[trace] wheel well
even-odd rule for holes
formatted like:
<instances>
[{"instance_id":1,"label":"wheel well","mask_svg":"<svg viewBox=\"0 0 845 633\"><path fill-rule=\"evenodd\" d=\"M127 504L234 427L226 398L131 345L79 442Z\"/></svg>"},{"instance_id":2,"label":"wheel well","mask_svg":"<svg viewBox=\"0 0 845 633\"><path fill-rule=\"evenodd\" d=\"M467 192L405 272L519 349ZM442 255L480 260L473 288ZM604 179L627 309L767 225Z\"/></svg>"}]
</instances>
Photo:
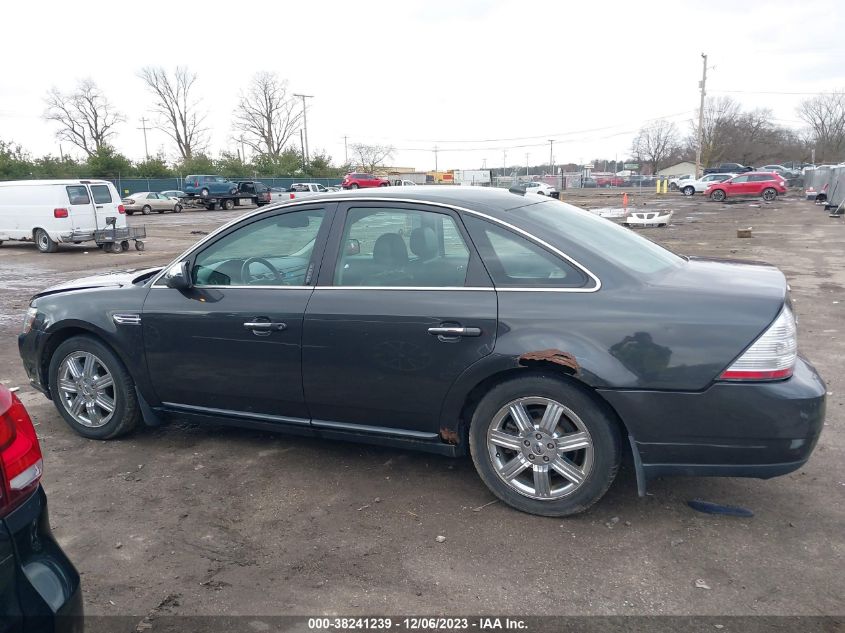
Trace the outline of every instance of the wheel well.
<instances>
[{"instance_id":1,"label":"wheel well","mask_svg":"<svg viewBox=\"0 0 845 633\"><path fill-rule=\"evenodd\" d=\"M489 390L501 383L518 377L535 376L553 377L577 388L590 397L596 404L604 409L609 416L616 424L622 440L621 445L623 453L631 453L631 448L627 439L629 434L626 425L613 407L598 393L592 388L575 377L575 370L550 361L531 361L527 366L511 368L488 377L481 381L468 393L461 410L459 421L460 444L468 448L468 433L474 411L480 401Z\"/></svg>"},{"instance_id":2,"label":"wheel well","mask_svg":"<svg viewBox=\"0 0 845 633\"><path fill-rule=\"evenodd\" d=\"M120 355L109 343L92 331L79 327L71 326L54 333L50 337L42 353L40 370L43 378L43 383L49 390L49 369L51 361L56 349L65 341L75 336L84 335L95 339L103 345L109 348L119 359L123 360Z\"/></svg>"}]
</instances>

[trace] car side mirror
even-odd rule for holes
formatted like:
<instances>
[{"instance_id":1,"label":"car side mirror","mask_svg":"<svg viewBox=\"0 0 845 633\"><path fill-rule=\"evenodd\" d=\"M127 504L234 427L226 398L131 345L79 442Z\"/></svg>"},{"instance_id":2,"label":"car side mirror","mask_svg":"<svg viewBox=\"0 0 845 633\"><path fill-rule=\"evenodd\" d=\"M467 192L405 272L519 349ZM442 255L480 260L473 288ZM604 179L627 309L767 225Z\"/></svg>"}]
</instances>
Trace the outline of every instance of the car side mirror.
<instances>
[{"instance_id":1,"label":"car side mirror","mask_svg":"<svg viewBox=\"0 0 845 633\"><path fill-rule=\"evenodd\" d=\"M171 266L166 272L164 276L165 285L170 288L180 290L189 290L192 286L190 272L188 268L188 262L182 261Z\"/></svg>"},{"instance_id":2,"label":"car side mirror","mask_svg":"<svg viewBox=\"0 0 845 633\"><path fill-rule=\"evenodd\" d=\"M344 251L345 256L357 255L360 254L361 250L360 245L360 240L352 238L347 241Z\"/></svg>"}]
</instances>

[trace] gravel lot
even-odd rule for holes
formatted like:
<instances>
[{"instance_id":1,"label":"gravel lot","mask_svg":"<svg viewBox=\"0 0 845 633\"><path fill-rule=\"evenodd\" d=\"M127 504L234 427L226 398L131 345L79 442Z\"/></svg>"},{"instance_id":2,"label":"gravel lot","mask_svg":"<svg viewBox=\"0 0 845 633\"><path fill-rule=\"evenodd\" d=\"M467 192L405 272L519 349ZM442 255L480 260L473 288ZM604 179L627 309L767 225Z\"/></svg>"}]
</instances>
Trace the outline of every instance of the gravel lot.
<instances>
[{"instance_id":1,"label":"gravel lot","mask_svg":"<svg viewBox=\"0 0 845 633\"><path fill-rule=\"evenodd\" d=\"M829 384L828 419L810 464L791 475L771 480L665 478L651 481L647 498L637 498L633 471L624 469L606 497L588 514L565 520L528 516L497 503L475 475L471 462L381 448L178 423L111 442L88 441L73 434L47 400L27 385L17 352L16 336L30 295L44 286L98 271L163 264L217 225L242 213L197 211L130 219L148 227L147 250L113 255L80 245L43 256L29 243L0 246L0 381L21 388L21 396L35 420L45 455L45 483L57 538L81 572L88 614L145 616L150 613L251 615L296 614L649 614L820 615L843 614L842 574L845 567L845 457L843 359L845 352L845 224L795 195L769 204L751 201L721 206L702 197L634 195L633 205L677 210L671 227L644 229L650 237L683 254L766 260L786 271L799 321L799 345ZM740 505L756 512L751 520L694 513L684 502L694 498ZM620 206L621 193L565 192L564 198L582 206ZM737 239L736 228L753 226L753 239ZM695 579L704 579L709 589L696 588Z\"/></svg>"}]
</instances>

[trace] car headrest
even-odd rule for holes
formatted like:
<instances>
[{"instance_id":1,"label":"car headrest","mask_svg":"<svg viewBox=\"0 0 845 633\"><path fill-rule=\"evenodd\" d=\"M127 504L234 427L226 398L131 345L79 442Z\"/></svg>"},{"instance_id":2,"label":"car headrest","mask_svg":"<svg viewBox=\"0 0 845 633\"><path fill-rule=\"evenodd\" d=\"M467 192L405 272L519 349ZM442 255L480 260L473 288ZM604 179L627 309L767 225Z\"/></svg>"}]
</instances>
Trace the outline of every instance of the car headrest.
<instances>
[{"instance_id":1,"label":"car headrest","mask_svg":"<svg viewBox=\"0 0 845 633\"><path fill-rule=\"evenodd\" d=\"M401 236L397 233L384 233L375 242L373 250L373 260L378 264L384 266L396 267L405 265L408 261L408 255L405 243Z\"/></svg>"},{"instance_id":2,"label":"car headrest","mask_svg":"<svg viewBox=\"0 0 845 633\"><path fill-rule=\"evenodd\" d=\"M429 260L437 256L438 252L438 246L436 234L432 228L428 227L419 227L412 230L410 237L410 249L416 256L423 260Z\"/></svg>"}]
</instances>

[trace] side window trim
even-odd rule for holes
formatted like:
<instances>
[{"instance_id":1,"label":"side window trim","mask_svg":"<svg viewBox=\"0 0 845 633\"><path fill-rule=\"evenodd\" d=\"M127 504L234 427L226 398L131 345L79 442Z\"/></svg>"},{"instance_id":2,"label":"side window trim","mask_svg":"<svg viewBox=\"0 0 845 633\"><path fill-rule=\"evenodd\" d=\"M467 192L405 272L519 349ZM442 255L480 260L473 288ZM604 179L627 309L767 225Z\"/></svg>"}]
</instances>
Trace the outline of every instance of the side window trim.
<instances>
[{"instance_id":1,"label":"side window trim","mask_svg":"<svg viewBox=\"0 0 845 633\"><path fill-rule=\"evenodd\" d=\"M461 218L459 210L447 205L400 199L395 200L383 199L359 200L339 203L332 225L316 287L322 289L354 290L364 288L372 290L494 290L492 281L483 264L475 246ZM350 210L363 206L370 208L399 209L443 214L451 218L469 254L465 284L459 287L433 286L340 286L334 284L334 273L341 257L341 244Z\"/></svg>"},{"instance_id":2,"label":"side window trim","mask_svg":"<svg viewBox=\"0 0 845 633\"><path fill-rule=\"evenodd\" d=\"M271 285L233 286L201 286L202 289L225 289L240 288L263 289L293 289L314 288L322 268L322 264L325 259L330 232L336 218L337 203L333 202L316 203L309 202L298 204L294 204L269 211L258 209L248 216L237 218L219 228L192 246L162 268L151 281L150 288L167 288L163 278L167 270L176 263L187 261L192 270L197 255L221 239L249 224L282 214L302 211L324 209L324 218L316 236L309 266L314 269L305 274L310 275L310 284L303 286Z\"/></svg>"}]
</instances>

